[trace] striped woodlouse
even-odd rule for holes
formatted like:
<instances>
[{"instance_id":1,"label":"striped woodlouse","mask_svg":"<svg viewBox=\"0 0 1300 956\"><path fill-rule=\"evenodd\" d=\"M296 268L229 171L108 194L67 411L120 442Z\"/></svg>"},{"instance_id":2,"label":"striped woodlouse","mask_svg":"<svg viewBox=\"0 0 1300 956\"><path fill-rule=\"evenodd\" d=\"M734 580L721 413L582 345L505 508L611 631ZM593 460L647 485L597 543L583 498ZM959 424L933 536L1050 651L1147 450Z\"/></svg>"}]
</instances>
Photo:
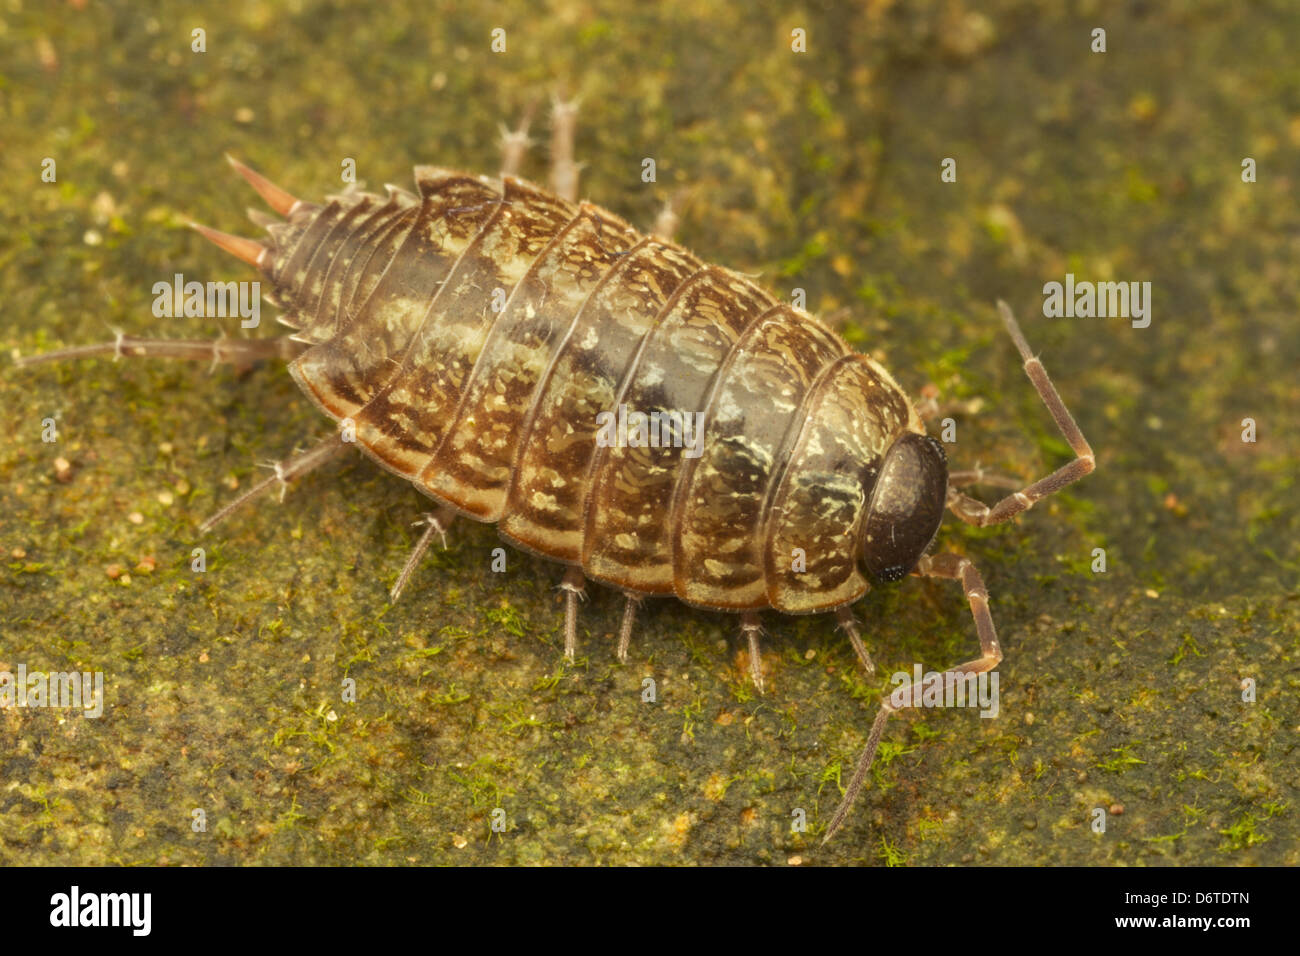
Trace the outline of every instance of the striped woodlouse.
<instances>
[{"instance_id":1,"label":"striped woodlouse","mask_svg":"<svg viewBox=\"0 0 1300 956\"><path fill-rule=\"evenodd\" d=\"M279 356L312 402L342 425L338 433L285 463L202 524L205 532L247 501L316 467L353 445L439 502L391 592L395 601L429 546L459 514L495 524L508 543L566 565L565 655L575 656L577 604L589 577L626 594L617 654L625 660L637 606L645 596L672 595L691 606L740 614L754 683L762 690L758 612L835 613L868 674L875 669L849 609L876 582L895 582L908 574L960 580L975 622L981 654L923 682L986 673L1002 659L981 575L963 555L928 553L946 509L975 526L1002 523L1093 470L1094 455L1004 302L998 308L1034 386L1077 457L1030 485L979 470L950 472L941 443L927 435L920 412L881 365L853 349L815 318L780 301L745 276L703 263L665 237L642 235L617 216L577 198L577 167L572 160L572 106L558 104L551 193L517 177L527 131L506 132L503 172L495 179L434 167L415 168L416 194L389 185L385 198L356 188L314 204L299 200L232 158L231 163L282 218L252 214L268 233L265 243L194 226L206 237L263 273L293 335L278 339L198 341L128 338L29 357L23 363L111 354L236 362ZM861 789L894 704L886 697L825 839L837 832ZM601 441L601 416L630 408L638 424L672 425L670 441ZM990 508L958 490L977 483L1016 489ZM701 425L694 447L680 441L688 415Z\"/></svg>"}]
</instances>

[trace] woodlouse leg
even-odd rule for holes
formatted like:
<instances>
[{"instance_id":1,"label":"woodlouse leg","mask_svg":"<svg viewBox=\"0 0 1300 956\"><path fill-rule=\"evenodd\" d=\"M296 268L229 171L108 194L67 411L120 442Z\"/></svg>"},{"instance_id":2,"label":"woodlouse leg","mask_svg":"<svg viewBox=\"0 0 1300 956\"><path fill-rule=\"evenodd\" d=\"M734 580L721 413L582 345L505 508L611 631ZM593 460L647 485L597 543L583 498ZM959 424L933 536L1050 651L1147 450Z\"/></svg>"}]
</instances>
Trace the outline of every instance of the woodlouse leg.
<instances>
[{"instance_id":1,"label":"woodlouse leg","mask_svg":"<svg viewBox=\"0 0 1300 956\"><path fill-rule=\"evenodd\" d=\"M666 240L673 239L679 224L679 210L683 201L683 191L678 191L665 202L656 219L652 229L652 234Z\"/></svg>"},{"instance_id":2,"label":"woodlouse leg","mask_svg":"<svg viewBox=\"0 0 1300 956\"><path fill-rule=\"evenodd\" d=\"M641 602L639 596L627 595L620 631L617 652L618 659L622 663L626 663L628 650L630 643L635 616Z\"/></svg>"},{"instance_id":3,"label":"woodlouse leg","mask_svg":"<svg viewBox=\"0 0 1300 956\"><path fill-rule=\"evenodd\" d=\"M533 143L528 134L534 110L531 105L525 112L518 128L514 130L509 129L502 123L500 127L502 156L501 175L518 176L528 149Z\"/></svg>"},{"instance_id":4,"label":"woodlouse leg","mask_svg":"<svg viewBox=\"0 0 1300 956\"><path fill-rule=\"evenodd\" d=\"M922 556L914 573L918 577L935 577L959 580L967 598L975 624L982 652L980 657L948 669L922 681L921 686L907 685L912 699L928 685L944 683L969 674L978 674L990 671L1002 660L1002 654L989 608L987 591L981 576L970 560L953 552L934 556ZM865 746L844 796L832 817L823 840L823 846L840 829L864 785L888 719L897 709L890 697L885 697L875 718Z\"/></svg>"},{"instance_id":5,"label":"woodlouse leg","mask_svg":"<svg viewBox=\"0 0 1300 956\"><path fill-rule=\"evenodd\" d=\"M835 611L839 627L846 633L861 663L869 676L875 673L875 666L865 645L861 638L857 621L849 608L845 606Z\"/></svg>"},{"instance_id":6,"label":"woodlouse leg","mask_svg":"<svg viewBox=\"0 0 1300 956\"><path fill-rule=\"evenodd\" d=\"M203 522L199 529L200 533L206 533L245 504L263 494L276 484L280 486L280 496L282 501L289 482L328 461L345 450L346 446L340 435L334 434L307 451L292 457L286 461L271 463L272 475L254 485Z\"/></svg>"},{"instance_id":7,"label":"woodlouse leg","mask_svg":"<svg viewBox=\"0 0 1300 956\"><path fill-rule=\"evenodd\" d=\"M759 616L756 612L750 611L742 613L741 620L741 629L748 642L750 665L750 675L753 682L760 694L764 693L764 680L762 670L760 640L762 628Z\"/></svg>"},{"instance_id":8,"label":"woodlouse leg","mask_svg":"<svg viewBox=\"0 0 1300 956\"><path fill-rule=\"evenodd\" d=\"M578 107L578 99L564 100L555 96L552 105L552 124L550 185L553 191L562 198L571 202L578 202L580 165L574 161L574 140Z\"/></svg>"},{"instance_id":9,"label":"woodlouse leg","mask_svg":"<svg viewBox=\"0 0 1300 956\"><path fill-rule=\"evenodd\" d=\"M211 362L214 367L219 364L245 365L261 359L276 358L289 361L306 349L306 345L293 341L288 337L272 339L237 339L193 340L136 338L118 332L114 341L76 346L18 359L15 364L24 367L49 362L83 358L112 357L116 360L125 357L168 358Z\"/></svg>"},{"instance_id":10,"label":"woodlouse leg","mask_svg":"<svg viewBox=\"0 0 1300 956\"><path fill-rule=\"evenodd\" d=\"M1056 423L1061 433L1076 455L1075 459L1044 478L1024 487L999 501L992 507L950 488L947 505L959 519L971 524L983 526L1004 522L1033 506L1039 500L1058 491L1093 471L1096 457L1052 383L1039 359L1032 355L1026 340L1006 303L999 300L998 309L1024 362L1024 369Z\"/></svg>"},{"instance_id":11,"label":"woodlouse leg","mask_svg":"<svg viewBox=\"0 0 1300 956\"><path fill-rule=\"evenodd\" d=\"M987 472L977 463L973 469L950 472L948 478L949 487L964 487L974 485L983 485L993 487L1001 487L1011 489L1019 489L1024 482L1016 477Z\"/></svg>"},{"instance_id":12,"label":"woodlouse leg","mask_svg":"<svg viewBox=\"0 0 1300 956\"><path fill-rule=\"evenodd\" d=\"M929 421L944 416L953 415L975 415L982 409L984 402L982 398L976 398L964 400L952 399L939 403L939 392L936 386L930 384L923 388L921 396L915 404L919 416L924 420Z\"/></svg>"},{"instance_id":13,"label":"woodlouse leg","mask_svg":"<svg viewBox=\"0 0 1300 956\"><path fill-rule=\"evenodd\" d=\"M396 603L415 569L427 551L435 534L441 538L443 549L447 548L446 531L454 521L456 514L455 510L447 506L443 506L432 512L427 514L415 525L424 524L426 528L414 547L390 592L390 602Z\"/></svg>"},{"instance_id":14,"label":"woodlouse leg","mask_svg":"<svg viewBox=\"0 0 1300 956\"><path fill-rule=\"evenodd\" d=\"M565 637L565 657L570 663L575 659L576 645L577 608L580 599L585 599L585 577L580 568L569 568L566 572L560 587L566 594Z\"/></svg>"}]
</instances>

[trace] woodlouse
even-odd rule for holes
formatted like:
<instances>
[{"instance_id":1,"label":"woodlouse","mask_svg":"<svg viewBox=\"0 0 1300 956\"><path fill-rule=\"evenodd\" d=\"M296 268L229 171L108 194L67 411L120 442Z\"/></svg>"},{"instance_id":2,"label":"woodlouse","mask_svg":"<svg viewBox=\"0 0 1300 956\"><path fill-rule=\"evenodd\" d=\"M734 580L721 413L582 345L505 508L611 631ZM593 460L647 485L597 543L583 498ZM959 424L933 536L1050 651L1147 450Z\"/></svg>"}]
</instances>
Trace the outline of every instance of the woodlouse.
<instances>
[{"instance_id":1,"label":"woodlouse","mask_svg":"<svg viewBox=\"0 0 1300 956\"><path fill-rule=\"evenodd\" d=\"M503 172L497 180L433 167L416 167L416 195L389 185L386 198L355 189L317 204L302 202L235 160L231 163L283 219L255 214L269 235L266 244L196 226L208 239L262 271L293 335L275 340L196 341L129 338L38 355L22 363L112 354L240 362L266 357L285 358L298 385L321 410L342 424L339 434L293 458L203 524L205 531L249 500L308 471L353 444L439 502L391 593L395 601L431 542L459 514L496 524L507 542L566 565L565 654L575 655L577 603L588 577L617 588L627 596L617 653L625 660L638 602L647 595L671 595L695 607L740 613L754 682L762 689L758 611L835 612L868 673L875 670L849 609L876 582L894 582L909 574L960 580L971 608L982 653L926 681L988 672L1002 659L981 576L967 557L928 553L946 508L976 526L1004 522L1094 469L1094 455L1003 302L998 307L1030 379L1077 457L1032 485L974 470L949 473L942 444L927 435L921 414L883 367L852 349L817 319L779 301L745 276L702 262L664 237L641 235L620 218L590 203L577 203L577 168L572 159L572 108L559 104L551 193L516 177L527 130L506 134ZM602 415L629 408L644 422L684 427L688 416L700 415L698 442L600 442ZM846 793L827 827L826 840L840 827L862 786L894 704L884 699ZM1015 489L991 508L957 490L976 483Z\"/></svg>"}]
</instances>

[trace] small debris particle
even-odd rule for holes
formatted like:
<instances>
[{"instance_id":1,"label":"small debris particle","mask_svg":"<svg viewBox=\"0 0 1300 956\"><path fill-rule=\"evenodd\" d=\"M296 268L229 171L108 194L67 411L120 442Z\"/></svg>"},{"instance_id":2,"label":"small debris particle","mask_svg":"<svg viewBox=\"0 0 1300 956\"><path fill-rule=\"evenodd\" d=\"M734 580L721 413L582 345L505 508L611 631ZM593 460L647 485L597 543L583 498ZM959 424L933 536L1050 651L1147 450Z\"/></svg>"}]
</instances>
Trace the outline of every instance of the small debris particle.
<instances>
[{"instance_id":1,"label":"small debris particle","mask_svg":"<svg viewBox=\"0 0 1300 956\"><path fill-rule=\"evenodd\" d=\"M151 573L157 568L157 559L152 555L144 555L139 561L135 569L139 573Z\"/></svg>"},{"instance_id":2,"label":"small debris particle","mask_svg":"<svg viewBox=\"0 0 1300 956\"><path fill-rule=\"evenodd\" d=\"M240 107L235 111L234 116L235 121L242 124L248 124L253 122L255 118L255 113L251 108L245 107Z\"/></svg>"},{"instance_id":3,"label":"small debris particle","mask_svg":"<svg viewBox=\"0 0 1300 956\"><path fill-rule=\"evenodd\" d=\"M813 660L816 656L816 650L811 648L806 651L804 655L804 659L809 661Z\"/></svg>"},{"instance_id":4,"label":"small debris particle","mask_svg":"<svg viewBox=\"0 0 1300 956\"><path fill-rule=\"evenodd\" d=\"M83 234L83 243L89 246L98 246L102 244L103 240L102 234L98 230L90 229Z\"/></svg>"},{"instance_id":5,"label":"small debris particle","mask_svg":"<svg viewBox=\"0 0 1300 956\"><path fill-rule=\"evenodd\" d=\"M11 552L11 556L15 559L21 559L27 557L27 552L22 547L14 547Z\"/></svg>"},{"instance_id":6,"label":"small debris particle","mask_svg":"<svg viewBox=\"0 0 1300 956\"><path fill-rule=\"evenodd\" d=\"M62 457L57 457L54 462L55 476L57 481L64 483L69 483L72 479L72 465L68 460Z\"/></svg>"},{"instance_id":7,"label":"small debris particle","mask_svg":"<svg viewBox=\"0 0 1300 956\"><path fill-rule=\"evenodd\" d=\"M452 840L453 846L458 849L464 849L468 844L468 839L459 834L452 834Z\"/></svg>"},{"instance_id":8,"label":"small debris particle","mask_svg":"<svg viewBox=\"0 0 1300 956\"><path fill-rule=\"evenodd\" d=\"M136 525L139 525L143 524L144 518L140 512L130 512L127 517L129 522Z\"/></svg>"},{"instance_id":9,"label":"small debris particle","mask_svg":"<svg viewBox=\"0 0 1300 956\"><path fill-rule=\"evenodd\" d=\"M788 858L787 864L791 866L800 866L803 862L802 857L798 855L795 855Z\"/></svg>"},{"instance_id":10,"label":"small debris particle","mask_svg":"<svg viewBox=\"0 0 1300 956\"><path fill-rule=\"evenodd\" d=\"M170 506L174 501L174 497L171 491L167 490L163 490L157 495L157 499L163 506Z\"/></svg>"},{"instance_id":11,"label":"small debris particle","mask_svg":"<svg viewBox=\"0 0 1300 956\"><path fill-rule=\"evenodd\" d=\"M1155 599L1159 598L1159 593L1155 590L1149 588L1145 590L1145 595L1150 598Z\"/></svg>"},{"instance_id":12,"label":"small debris particle","mask_svg":"<svg viewBox=\"0 0 1300 956\"><path fill-rule=\"evenodd\" d=\"M206 650L202 650L200 654L198 659L200 663L206 663L210 660L208 652Z\"/></svg>"},{"instance_id":13,"label":"small debris particle","mask_svg":"<svg viewBox=\"0 0 1300 956\"><path fill-rule=\"evenodd\" d=\"M1109 813L1114 816L1119 816L1124 814L1125 808L1121 803L1113 803L1108 809Z\"/></svg>"},{"instance_id":14,"label":"small debris particle","mask_svg":"<svg viewBox=\"0 0 1300 956\"><path fill-rule=\"evenodd\" d=\"M115 580L116 580L122 576L124 570L121 565L115 564L110 564L106 569L106 573L109 578Z\"/></svg>"},{"instance_id":15,"label":"small debris particle","mask_svg":"<svg viewBox=\"0 0 1300 956\"><path fill-rule=\"evenodd\" d=\"M161 455L168 456L172 454L174 450L174 446L169 442L163 442L158 445L158 450Z\"/></svg>"},{"instance_id":16,"label":"small debris particle","mask_svg":"<svg viewBox=\"0 0 1300 956\"><path fill-rule=\"evenodd\" d=\"M1033 725L1035 718L1033 712L1026 712L1024 719L1024 723L1027 725Z\"/></svg>"}]
</instances>

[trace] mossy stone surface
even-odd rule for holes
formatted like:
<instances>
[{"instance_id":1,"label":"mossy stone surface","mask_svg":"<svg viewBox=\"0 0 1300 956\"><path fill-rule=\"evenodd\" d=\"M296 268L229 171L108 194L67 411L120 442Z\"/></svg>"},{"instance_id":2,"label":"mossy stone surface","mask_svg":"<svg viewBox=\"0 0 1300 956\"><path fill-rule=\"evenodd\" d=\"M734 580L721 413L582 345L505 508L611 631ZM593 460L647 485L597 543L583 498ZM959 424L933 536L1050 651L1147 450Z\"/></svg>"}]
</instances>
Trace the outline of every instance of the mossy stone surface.
<instances>
[{"instance_id":1,"label":"mossy stone surface","mask_svg":"<svg viewBox=\"0 0 1300 956\"><path fill-rule=\"evenodd\" d=\"M957 419L950 460L1035 479L1069 458L992 308L1007 298L1097 452L1098 472L1010 525L978 532L948 521L938 540L982 567L1005 652L996 720L963 709L904 714L891 724L870 786L840 837L818 846L891 673L969 660L979 646L959 587L914 579L867 596L857 610L881 673L869 681L829 619L768 618L766 696L754 695L734 617L648 603L625 667L613 655L622 602L596 587L582 609L580 661L563 666L558 567L510 550L505 573L490 571L494 530L463 523L429 556L397 606L387 600L428 499L359 457L324 468L200 538L198 523L281 458L330 429L275 363L240 371L184 363L87 361L0 372L0 669L103 671L107 702L100 720L35 707L0 709L0 863L339 864L1293 864L1297 863L1297 634L1300 288L1296 156L1300 146L1299 12L1285 2L1123 5L1036 2L864 4L620 2L333 4L300 3L8 4L0 12L1 346L25 354L128 334L191 337L244 334L234 321L154 317L152 286L178 273L202 281L253 277L184 226L188 219L251 235L241 211L257 200L223 162L227 150L305 198L336 190L347 158L370 185L406 182L418 162L494 171L499 127L536 104L539 141L552 91L579 95L583 195L646 227L669 196L682 200L680 240L704 259L758 273L783 297L796 289L909 388L983 406ZM1065 277L1152 282L1152 323L1042 317L1042 285ZM791 52L793 29L806 30L808 54ZM1091 52L1094 27L1107 29L1107 52ZM206 573L191 571L193 548L206 548ZM956 159L957 182L940 180L943 159ZM41 442L45 418L57 421L58 442ZM56 160L57 183L41 181L44 158ZM1244 158L1257 161L1257 182L1241 181ZM491 52L493 29L506 30L506 52ZM269 306L255 335L277 334ZM527 171L544 180L544 144Z\"/></svg>"}]
</instances>

